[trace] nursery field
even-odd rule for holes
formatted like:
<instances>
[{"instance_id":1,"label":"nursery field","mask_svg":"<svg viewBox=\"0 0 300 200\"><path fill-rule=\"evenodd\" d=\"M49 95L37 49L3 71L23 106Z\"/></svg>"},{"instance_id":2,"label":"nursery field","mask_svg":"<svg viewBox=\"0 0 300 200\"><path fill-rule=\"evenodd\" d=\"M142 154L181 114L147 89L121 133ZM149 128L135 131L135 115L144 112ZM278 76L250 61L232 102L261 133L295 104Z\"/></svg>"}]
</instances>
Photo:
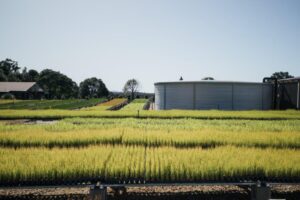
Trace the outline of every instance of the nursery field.
<instances>
[{"instance_id":1,"label":"nursery field","mask_svg":"<svg viewBox=\"0 0 300 200\"><path fill-rule=\"evenodd\" d=\"M213 119L207 120L187 118L177 119L143 118L67 118L50 124L26 124L4 121L0 121L0 185L52 184L92 182L99 181L107 183L154 183L177 182L218 182L251 181L262 180L280 182L300 182L300 120L296 119L275 120Z\"/></svg>"},{"instance_id":2,"label":"nursery field","mask_svg":"<svg viewBox=\"0 0 300 200\"><path fill-rule=\"evenodd\" d=\"M105 103L96 106L78 110L63 110L59 109L39 110L28 110L21 109L17 110L9 109L4 109L0 111L0 119L58 119L79 117L84 118L126 118L130 117L147 118L174 119L194 118L195 119L231 119L238 120L242 119L263 120L284 120L295 119L300 120L300 116L299 111L294 110L280 111L232 111L210 110L206 111L202 110L201 111L191 110L165 110L161 111L149 110L140 110L138 113L137 110L124 110L113 111L106 110L112 106ZM119 103L125 101L122 98L120 101L112 105L116 105Z\"/></svg>"},{"instance_id":3,"label":"nursery field","mask_svg":"<svg viewBox=\"0 0 300 200\"><path fill-rule=\"evenodd\" d=\"M129 145L152 146L157 147L162 146L185 147L210 147L230 145L248 147L254 147L293 148L300 149L300 120L263 121L255 120L208 120L186 119L147 119L127 118L121 119L84 118L68 118L60 121L54 124L30 125L15 124L11 125L4 122L0 124L0 146L7 147L80 147L99 144L122 145Z\"/></svg>"},{"instance_id":4,"label":"nursery field","mask_svg":"<svg viewBox=\"0 0 300 200\"><path fill-rule=\"evenodd\" d=\"M14 103L22 101L23 100L10 100L0 99L0 104L5 104Z\"/></svg>"},{"instance_id":5,"label":"nursery field","mask_svg":"<svg viewBox=\"0 0 300 200\"><path fill-rule=\"evenodd\" d=\"M55 181L59 182L70 181L78 179L93 180L98 178L99 181L114 183L131 180L151 182L168 182L172 181L183 182L219 181L230 180L234 181L259 179L262 180L299 180L299 172L300 168L299 159L299 151L292 149L270 149L242 148L229 146L210 149L192 148L194 149L179 149L172 147L162 147L158 148L137 146L115 146L106 145L102 146L93 146L81 149L75 148L65 148L61 149L57 148L50 149L46 148L39 148L1 149L0 179L2 184L32 181Z\"/></svg>"},{"instance_id":6,"label":"nursery field","mask_svg":"<svg viewBox=\"0 0 300 200\"><path fill-rule=\"evenodd\" d=\"M97 98L93 99L78 99L58 100L0 100L0 109L19 109L17 110L24 109L36 110L41 109L77 109L85 107L94 106L100 103L106 99L103 98Z\"/></svg>"},{"instance_id":7,"label":"nursery field","mask_svg":"<svg viewBox=\"0 0 300 200\"><path fill-rule=\"evenodd\" d=\"M88 111L104 111L109 109L115 106L117 106L123 103L128 99L125 98L117 98L113 99L103 103L90 107L88 107L81 110Z\"/></svg>"},{"instance_id":8,"label":"nursery field","mask_svg":"<svg viewBox=\"0 0 300 200\"><path fill-rule=\"evenodd\" d=\"M145 104L147 101L147 99L136 99L134 100L129 104L122 108L121 110L126 111L132 111L143 110L143 108Z\"/></svg>"}]
</instances>

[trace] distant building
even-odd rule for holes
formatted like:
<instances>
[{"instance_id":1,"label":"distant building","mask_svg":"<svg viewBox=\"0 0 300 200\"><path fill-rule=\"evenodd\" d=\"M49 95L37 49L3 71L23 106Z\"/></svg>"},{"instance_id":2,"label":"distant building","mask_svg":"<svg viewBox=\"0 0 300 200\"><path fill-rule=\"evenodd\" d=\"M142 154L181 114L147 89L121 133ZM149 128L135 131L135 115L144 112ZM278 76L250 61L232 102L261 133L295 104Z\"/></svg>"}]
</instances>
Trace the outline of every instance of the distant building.
<instances>
[{"instance_id":1,"label":"distant building","mask_svg":"<svg viewBox=\"0 0 300 200\"><path fill-rule=\"evenodd\" d=\"M42 88L38 86L36 82L0 82L0 97L5 94L10 94L14 95L15 98L20 99L39 99L43 97L44 96L44 92Z\"/></svg>"}]
</instances>

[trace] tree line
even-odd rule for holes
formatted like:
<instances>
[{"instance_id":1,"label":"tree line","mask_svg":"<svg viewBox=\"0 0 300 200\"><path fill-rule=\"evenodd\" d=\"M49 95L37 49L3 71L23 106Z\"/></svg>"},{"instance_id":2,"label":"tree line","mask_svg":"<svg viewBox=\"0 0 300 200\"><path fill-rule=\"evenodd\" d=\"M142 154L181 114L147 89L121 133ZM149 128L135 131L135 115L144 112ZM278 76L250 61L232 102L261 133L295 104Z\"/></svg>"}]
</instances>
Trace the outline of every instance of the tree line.
<instances>
[{"instance_id":1,"label":"tree line","mask_svg":"<svg viewBox=\"0 0 300 200\"><path fill-rule=\"evenodd\" d=\"M36 82L43 89L45 93L45 97L49 99L56 99L79 98L97 98L109 96L109 92L106 86L102 80L95 77L85 79L79 85L66 75L54 70L48 69L43 70L40 72L32 69L28 70L25 66L22 70L18 65L18 62L11 59L6 59L0 62L0 81L19 82Z\"/></svg>"},{"instance_id":2,"label":"tree line","mask_svg":"<svg viewBox=\"0 0 300 200\"><path fill-rule=\"evenodd\" d=\"M95 98L106 97L110 94L106 86L102 80L95 77L85 79L79 85L67 76L59 72L50 69L46 69L39 72L33 69L28 70L25 66L22 70L18 65L18 62L8 58L0 62L0 82L6 81L23 82L37 82L40 87L44 90L46 98L51 99L83 98ZM137 97L137 94L140 87L140 83L135 79L129 79L125 84L123 88L123 96L127 97L132 100ZM271 75L272 78L282 79L291 78L295 77L286 72L276 72ZM214 78L210 77L206 77L201 80L214 80ZM179 80L183 80L182 76Z\"/></svg>"}]
</instances>

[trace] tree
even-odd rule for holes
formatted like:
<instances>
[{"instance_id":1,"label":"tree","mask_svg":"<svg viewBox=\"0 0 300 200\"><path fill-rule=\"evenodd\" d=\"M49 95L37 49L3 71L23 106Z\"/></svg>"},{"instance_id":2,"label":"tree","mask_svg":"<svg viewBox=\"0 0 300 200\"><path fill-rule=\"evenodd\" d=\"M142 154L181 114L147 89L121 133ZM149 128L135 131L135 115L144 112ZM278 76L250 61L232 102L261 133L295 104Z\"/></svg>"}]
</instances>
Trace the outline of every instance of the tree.
<instances>
[{"instance_id":1,"label":"tree","mask_svg":"<svg viewBox=\"0 0 300 200\"><path fill-rule=\"evenodd\" d=\"M127 81L124 86L123 91L126 96L129 94L130 94L130 97L132 101L135 97L137 92L138 92L140 85L140 83L135 79L131 79Z\"/></svg>"},{"instance_id":2,"label":"tree","mask_svg":"<svg viewBox=\"0 0 300 200\"><path fill-rule=\"evenodd\" d=\"M280 72L282 71L278 72L272 73L274 74L270 77L272 78L276 78L280 80L281 79L294 78L294 76L290 75L289 72Z\"/></svg>"},{"instance_id":3,"label":"tree","mask_svg":"<svg viewBox=\"0 0 300 200\"><path fill-rule=\"evenodd\" d=\"M28 71L29 82L30 81L34 82L38 81L39 77L39 75L38 71L32 69Z\"/></svg>"},{"instance_id":4,"label":"tree","mask_svg":"<svg viewBox=\"0 0 300 200\"><path fill-rule=\"evenodd\" d=\"M17 62L7 58L7 59L4 60L0 62L0 69L2 69L5 74L5 75L9 76L8 75L13 72L17 72L20 68L19 66L18 68L18 64Z\"/></svg>"},{"instance_id":5,"label":"tree","mask_svg":"<svg viewBox=\"0 0 300 200\"><path fill-rule=\"evenodd\" d=\"M4 73L2 69L0 69L0 81L7 81L7 77Z\"/></svg>"},{"instance_id":6,"label":"tree","mask_svg":"<svg viewBox=\"0 0 300 200\"><path fill-rule=\"evenodd\" d=\"M97 79L96 77L92 77L92 78L85 79L84 81L80 83L79 92L81 98L98 98L108 96L109 92L105 85L101 79Z\"/></svg>"},{"instance_id":7,"label":"tree","mask_svg":"<svg viewBox=\"0 0 300 200\"><path fill-rule=\"evenodd\" d=\"M7 58L6 60L0 61L0 70L2 71L1 74L1 78L2 80L11 81L21 81L20 76L20 74L18 70L21 68L19 67L17 62Z\"/></svg>"},{"instance_id":8,"label":"tree","mask_svg":"<svg viewBox=\"0 0 300 200\"><path fill-rule=\"evenodd\" d=\"M49 99L58 98L56 99L74 98L78 97L78 87L76 83L71 79L65 75L59 72L48 69L44 69L40 74L38 81L38 85L43 88Z\"/></svg>"},{"instance_id":9,"label":"tree","mask_svg":"<svg viewBox=\"0 0 300 200\"><path fill-rule=\"evenodd\" d=\"M202 80L214 80L214 78L212 77L206 77L202 78Z\"/></svg>"}]
</instances>

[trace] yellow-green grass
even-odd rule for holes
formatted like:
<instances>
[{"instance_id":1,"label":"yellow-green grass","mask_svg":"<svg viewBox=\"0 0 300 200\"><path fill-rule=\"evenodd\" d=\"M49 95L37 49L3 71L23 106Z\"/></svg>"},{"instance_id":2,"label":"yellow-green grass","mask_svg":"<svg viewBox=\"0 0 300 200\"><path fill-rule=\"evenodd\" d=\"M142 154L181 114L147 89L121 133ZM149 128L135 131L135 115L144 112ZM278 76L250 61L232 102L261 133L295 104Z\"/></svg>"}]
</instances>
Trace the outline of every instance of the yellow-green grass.
<instances>
[{"instance_id":1,"label":"yellow-green grass","mask_svg":"<svg viewBox=\"0 0 300 200\"><path fill-rule=\"evenodd\" d=\"M267 178L278 179L300 179L300 156L299 152L300 142L300 120L289 118L285 120L254 120L228 119L206 120L187 118L174 119L148 118L67 118L52 124L16 124L12 125L7 121L0 123L0 185L12 183L17 184L23 181L70 181L76 179L95 179L108 181L115 181L133 179L141 179L150 182L182 182L243 180L247 178L263 180ZM297 111L285 111L287 116L294 116ZM122 113L122 111L97 111L99 112ZM281 110L273 113L285 113Z\"/></svg>"},{"instance_id":2,"label":"yellow-green grass","mask_svg":"<svg viewBox=\"0 0 300 200\"><path fill-rule=\"evenodd\" d=\"M113 99L109 101L105 102L95 106L83 109L81 110L90 111L103 111L107 110L112 107L116 106L126 101L128 99L124 98L116 98L114 99Z\"/></svg>"},{"instance_id":3,"label":"yellow-green grass","mask_svg":"<svg viewBox=\"0 0 300 200\"><path fill-rule=\"evenodd\" d=\"M93 106L100 103L106 99L102 98L94 98L92 99L76 99L56 100L18 100L15 102L9 102L0 104L0 109L11 109L18 110L27 109L33 110L54 109L80 109L78 108Z\"/></svg>"},{"instance_id":4,"label":"yellow-green grass","mask_svg":"<svg viewBox=\"0 0 300 200\"><path fill-rule=\"evenodd\" d=\"M228 146L209 149L194 148L190 149L179 149L171 147L160 147L160 148L133 146L92 146L85 148L52 148L54 149L42 148L0 149L0 182L3 184L10 181L36 181L45 180L56 181L98 177L103 180L108 181L115 180L144 179L148 182L185 181L222 180L230 178L235 179L240 179L243 177L251 177L255 179L271 178L284 179L300 179L300 156L299 151L291 149L260 149Z\"/></svg>"},{"instance_id":5,"label":"yellow-green grass","mask_svg":"<svg viewBox=\"0 0 300 200\"><path fill-rule=\"evenodd\" d=\"M169 119L184 118L207 119L248 119L271 120L300 119L300 112L295 110L279 111L222 111L216 110L202 111L180 110L155 111L141 110L138 116L136 111L108 111L95 108L94 111L91 106L92 111L88 109L84 110L0 110L0 119L25 119L23 118L32 119L58 119L65 118L74 117L115 118L137 117L144 118L154 118ZM107 108L105 105L105 109Z\"/></svg>"},{"instance_id":6,"label":"yellow-green grass","mask_svg":"<svg viewBox=\"0 0 300 200\"><path fill-rule=\"evenodd\" d=\"M14 124L14 119L11 124L9 120L2 120L0 126L0 133L2 132L20 130L28 130L33 132L37 129L44 129L48 131L58 132L65 131L82 130L107 129L117 128L124 129L122 128L140 129L145 131L160 130L165 132L169 132L174 130L193 131L211 130L214 131L237 132L272 132L276 133L283 132L291 132L300 133L300 120L203 120L187 118L181 119L160 119L150 118L146 119L140 118L67 118L52 124L38 124L34 125L20 124Z\"/></svg>"},{"instance_id":7,"label":"yellow-green grass","mask_svg":"<svg viewBox=\"0 0 300 200\"><path fill-rule=\"evenodd\" d=\"M66 118L53 125L44 126L42 127L47 127L53 130L60 130L61 127L64 130L84 129L121 128L134 128L146 130L161 130L165 131L176 130L200 130L207 129L224 131L249 132L281 132L285 131L294 132L300 132L300 120L240 120L228 120L224 119L222 120L218 119L208 120L195 119L191 118L173 119L168 119L144 118Z\"/></svg>"},{"instance_id":8,"label":"yellow-green grass","mask_svg":"<svg viewBox=\"0 0 300 200\"><path fill-rule=\"evenodd\" d=\"M8 100L4 99L0 99L0 104L2 104L15 103L21 101L23 100L19 100L11 99L13 100L7 99Z\"/></svg>"},{"instance_id":9,"label":"yellow-green grass","mask_svg":"<svg viewBox=\"0 0 300 200\"><path fill-rule=\"evenodd\" d=\"M6 132L0 133L0 146L5 147L37 147L41 146L48 147L81 147L90 145L101 144L122 144L122 132L114 129L106 130L80 130L64 132L51 132L41 129L28 129L26 130L20 130L12 132Z\"/></svg>"},{"instance_id":10,"label":"yellow-green grass","mask_svg":"<svg viewBox=\"0 0 300 200\"><path fill-rule=\"evenodd\" d=\"M129 145L152 146L198 147L196 146L207 147L222 146L227 145L257 147L292 148L300 148L300 120L265 121L251 120L208 120L186 119L161 120L159 119L137 119L133 118L119 119L84 119L77 118L73 119L66 119L54 124L36 125L24 125L20 124L14 125L0 124L0 145L7 147L26 147L39 146L52 147L56 146L69 147L69 146L78 147L97 144L118 144Z\"/></svg>"},{"instance_id":11,"label":"yellow-green grass","mask_svg":"<svg viewBox=\"0 0 300 200\"><path fill-rule=\"evenodd\" d=\"M134 100L120 110L127 111L132 111L143 110L143 108L145 104L147 101L147 99L136 99Z\"/></svg>"}]
</instances>

